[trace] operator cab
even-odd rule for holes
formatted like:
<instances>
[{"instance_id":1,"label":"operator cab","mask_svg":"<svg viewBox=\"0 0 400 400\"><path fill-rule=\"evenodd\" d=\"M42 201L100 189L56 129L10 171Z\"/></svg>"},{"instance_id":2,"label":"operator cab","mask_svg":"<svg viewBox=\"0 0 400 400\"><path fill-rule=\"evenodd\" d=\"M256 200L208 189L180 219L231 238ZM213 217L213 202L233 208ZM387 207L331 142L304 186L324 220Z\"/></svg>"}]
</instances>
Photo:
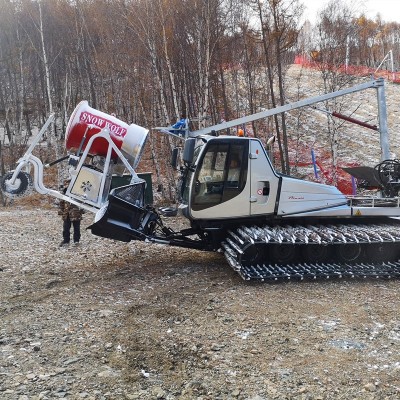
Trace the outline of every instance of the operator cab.
<instances>
[{"instance_id":1,"label":"operator cab","mask_svg":"<svg viewBox=\"0 0 400 400\"><path fill-rule=\"evenodd\" d=\"M224 217L221 213L221 207L229 208L238 205L236 201L244 191L248 182L249 150L249 140L242 138L223 137L207 137L197 138L191 145L194 150L185 156L191 160L185 159L188 172L184 180L183 203L188 205L192 219L201 218L204 214L209 218ZM242 203L240 206L247 216L249 210L244 210L248 205ZM210 212L210 208L216 211Z\"/></svg>"}]
</instances>

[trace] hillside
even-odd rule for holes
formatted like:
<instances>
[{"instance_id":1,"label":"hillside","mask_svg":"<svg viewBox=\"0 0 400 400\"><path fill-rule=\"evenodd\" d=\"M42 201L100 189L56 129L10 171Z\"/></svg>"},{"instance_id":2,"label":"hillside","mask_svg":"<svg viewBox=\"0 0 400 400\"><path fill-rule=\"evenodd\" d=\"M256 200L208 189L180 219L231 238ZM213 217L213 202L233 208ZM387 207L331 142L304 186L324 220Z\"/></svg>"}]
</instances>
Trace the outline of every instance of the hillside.
<instances>
[{"instance_id":1,"label":"hillside","mask_svg":"<svg viewBox=\"0 0 400 400\"><path fill-rule=\"evenodd\" d=\"M318 110L309 107L301 109L301 113L295 112L290 113L289 132L293 146L291 153L293 161L299 156L301 161L311 162L311 148L315 150L316 158L325 163L327 170L330 166L330 146L327 134L327 115L324 111L324 103L319 103L315 105ZM338 157L340 166L347 166L355 164L374 167L381 159L381 152L379 132L371 130L334 117L333 122L340 126L338 139L339 143ZM375 89L368 89L363 91L337 98L337 108L326 110L330 112L335 111L367 123L378 126L378 113L377 94ZM317 70L302 68L298 65L292 65L288 73L287 89L291 101L323 94L321 75ZM400 85L386 80L385 87L389 140L391 155L395 158L400 155L399 147L400 143ZM369 77L360 77L348 87L367 81Z\"/></svg>"}]
</instances>

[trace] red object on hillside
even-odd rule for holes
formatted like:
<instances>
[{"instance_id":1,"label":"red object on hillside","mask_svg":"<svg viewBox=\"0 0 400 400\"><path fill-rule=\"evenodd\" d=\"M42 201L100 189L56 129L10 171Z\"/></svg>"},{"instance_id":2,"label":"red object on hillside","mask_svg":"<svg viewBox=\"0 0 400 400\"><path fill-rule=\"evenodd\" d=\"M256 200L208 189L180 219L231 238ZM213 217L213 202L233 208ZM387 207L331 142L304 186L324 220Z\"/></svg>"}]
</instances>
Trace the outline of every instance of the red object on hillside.
<instances>
[{"instance_id":1,"label":"red object on hillside","mask_svg":"<svg viewBox=\"0 0 400 400\"><path fill-rule=\"evenodd\" d=\"M316 161L315 163L318 168L319 176L317 180L313 172L308 175L308 179L322 183L336 186L344 195L353 195L353 181L351 175L342 169L348 167L356 167L360 165L357 163L346 162L346 165L340 165L334 171L331 161L331 156L329 152L322 148L320 148L315 151L316 157ZM296 162L291 162L290 165L293 166L306 168L309 167L313 167L313 163L311 153L311 149L304 146L302 146L297 148ZM278 159L279 155L277 154L275 158ZM291 148L296 148L295 146Z\"/></svg>"},{"instance_id":2,"label":"red object on hillside","mask_svg":"<svg viewBox=\"0 0 400 400\"><path fill-rule=\"evenodd\" d=\"M394 72L387 70L381 70L377 71L373 68L365 67L367 66L345 65L335 66L317 61L305 56L299 55L295 56L294 64L302 65L303 67L317 69L321 69L336 70L340 73L345 74L361 76L372 76L376 79L377 78L382 77L394 83L400 83L400 72Z\"/></svg>"}]
</instances>

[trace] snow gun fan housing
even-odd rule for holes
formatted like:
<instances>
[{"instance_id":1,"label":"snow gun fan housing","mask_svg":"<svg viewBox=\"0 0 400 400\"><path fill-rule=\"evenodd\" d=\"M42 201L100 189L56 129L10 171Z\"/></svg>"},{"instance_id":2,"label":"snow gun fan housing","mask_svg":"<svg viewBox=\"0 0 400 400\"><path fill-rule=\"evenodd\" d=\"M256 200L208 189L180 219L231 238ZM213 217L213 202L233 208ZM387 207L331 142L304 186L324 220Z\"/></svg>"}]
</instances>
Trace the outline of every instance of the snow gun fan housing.
<instances>
[{"instance_id":1,"label":"snow gun fan housing","mask_svg":"<svg viewBox=\"0 0 400 400\"><path fill-rule=\"evenodd\" d=\"M65 146L68 151L79 151L84 150L91 138L96 134L105 129L108 130L111 139L126 158L132 167L136 168L140 160L148 134L148 130L135 124L129 125L113 116L94 109L89 106L87 101L81 101L74 110L71 116L67 126L65 138ZM100 138L93 141L88 154L95 156L106 156L109 146L105 139ZM118 161L118 155L113 151L111 156L114 161Z\"/></svg>"}]
</instances>

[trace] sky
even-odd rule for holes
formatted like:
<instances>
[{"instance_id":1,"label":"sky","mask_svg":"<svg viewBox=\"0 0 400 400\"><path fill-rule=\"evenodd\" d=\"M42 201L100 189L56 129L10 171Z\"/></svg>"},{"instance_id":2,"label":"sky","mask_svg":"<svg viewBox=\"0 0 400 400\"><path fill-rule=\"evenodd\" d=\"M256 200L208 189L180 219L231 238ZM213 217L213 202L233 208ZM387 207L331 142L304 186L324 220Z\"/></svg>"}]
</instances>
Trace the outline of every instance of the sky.
<instances>
[{"instance_id":1,"label":"sky","mask_svg":"<svg viewBox=\"0 0 400 400\"><path fill-rule=\"evenodd\" d=\"M367 0L363 1L351 0L343 0L348 4L354 6L356 4L355 10L360 13L363 12L372 20L379 12L383 21L388 22L396 22L400 23L400 0ZM302 1L306 8L304 15L313 23L315 21L315 17L318 11L330 1L328 0L304 0Z\"/></svg>"}]
</instances>

